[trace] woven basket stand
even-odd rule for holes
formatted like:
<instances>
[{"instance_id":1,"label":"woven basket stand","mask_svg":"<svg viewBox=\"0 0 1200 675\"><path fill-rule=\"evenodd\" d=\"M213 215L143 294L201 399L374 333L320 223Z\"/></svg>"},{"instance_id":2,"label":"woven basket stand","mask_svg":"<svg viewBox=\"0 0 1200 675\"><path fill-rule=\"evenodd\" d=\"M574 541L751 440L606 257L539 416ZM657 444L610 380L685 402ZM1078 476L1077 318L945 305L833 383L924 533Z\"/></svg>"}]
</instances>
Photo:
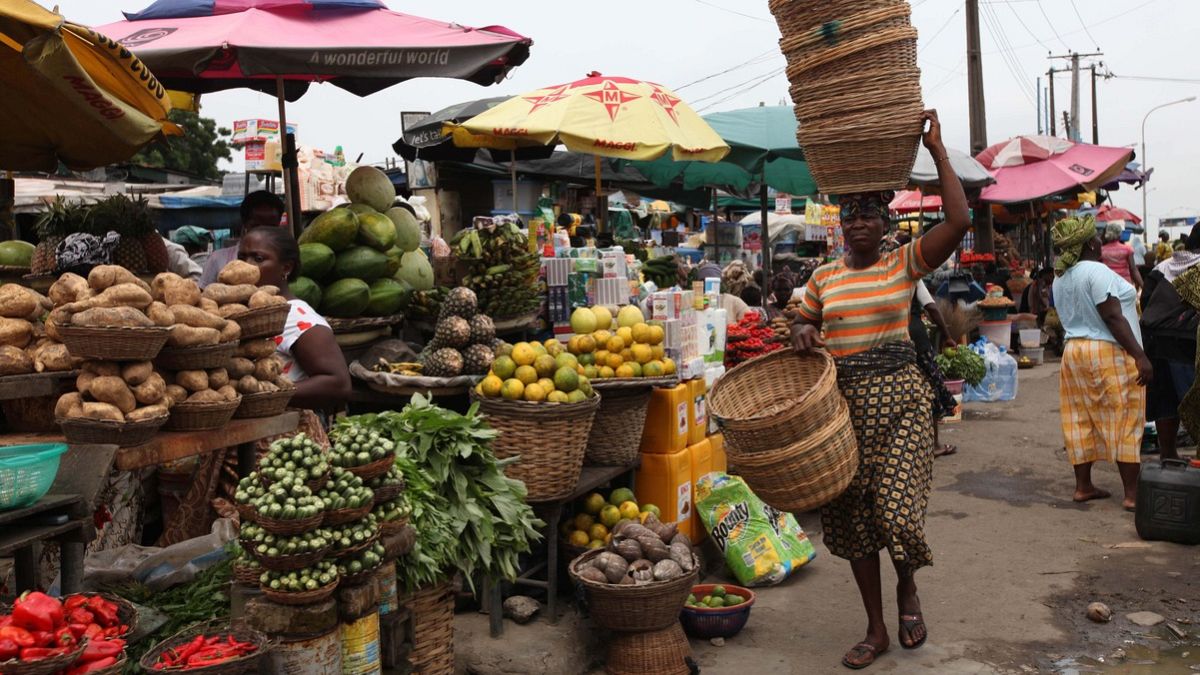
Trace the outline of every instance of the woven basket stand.
<instances>
[{"instance_id":1,"label":"woven basket stand","mask_svg":"<svg viewBox=\"0 0 1200 675\"><path fill-rule=\"evenodd\" d=\"M449 583L442 583L434 586L418 589L407 603L412 616L412 649L410 660L422 675L451 675L454 671L453 624L454 620L453 597Z\"/></svg>"},{"instance_id":2,"label":"woven basket stand","mask_svg":"<svg viewBox=\"0 0 1200 675\"><path fill-rule=\"evenodd\" d=\"M649 402L652 391L651 386L641 388L604 390L596 417L605 420L603 425L593 424L588 438L584 463L601 466L629 466L637 460Z\"/></svg>"}]
</instances>

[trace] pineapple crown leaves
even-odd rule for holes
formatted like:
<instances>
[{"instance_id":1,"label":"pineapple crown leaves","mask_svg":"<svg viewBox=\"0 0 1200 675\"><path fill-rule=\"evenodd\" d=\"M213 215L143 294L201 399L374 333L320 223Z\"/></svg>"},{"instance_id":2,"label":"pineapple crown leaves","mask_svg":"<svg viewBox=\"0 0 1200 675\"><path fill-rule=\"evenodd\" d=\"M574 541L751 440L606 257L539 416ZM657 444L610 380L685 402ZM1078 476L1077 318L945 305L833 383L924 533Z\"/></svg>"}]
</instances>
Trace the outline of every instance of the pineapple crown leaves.
<instances>
[{"instance_id":1,"label":"pineapple crown leaves","mask_svg":"<svg viewBox=\"0 0 1200 675\"><path fill-rule=\"evenodd\" d=\"M57 236L61 237L72 233L89 231L91 216L90 208L81 200L69 200L58 194L38 220L35 226L38 237L44 239Z\"/></svg>"},{"instance_id":2,"label":"pineapple crown leaves","mask_svg":"<svg viewBox=\"0 0 1200 675\"><path fill-rule=\"evenodd\" d=\"M123 194L116 194L98 202L92 208L92 217L96 226L106 232L110 230L125 235L136 237L154 231L155 227L154 220L150 210L148 201L143 195L132 198Z\"/></svg>"}]
</instances>

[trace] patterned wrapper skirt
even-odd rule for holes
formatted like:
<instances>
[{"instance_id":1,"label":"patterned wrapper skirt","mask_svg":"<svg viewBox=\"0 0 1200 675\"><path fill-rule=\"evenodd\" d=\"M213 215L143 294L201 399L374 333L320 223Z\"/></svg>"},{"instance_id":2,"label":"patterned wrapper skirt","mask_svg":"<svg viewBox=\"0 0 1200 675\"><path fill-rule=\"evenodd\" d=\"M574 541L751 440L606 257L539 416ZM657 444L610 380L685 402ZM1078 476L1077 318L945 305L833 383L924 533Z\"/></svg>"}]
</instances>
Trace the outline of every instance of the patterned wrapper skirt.
<instances>
[{"instance_id":1,"label":"patterned wrapper skirt","mask_svg":"<svg viewBox=\"0 0 1200 675\"><path fill-rule=\"evenodd\" d=\"M821 510L824 543L834 555L852 561L866 558L884 549L908 573L932 563L932 553L925 539L924 526L933 468L933 445L932 392L923 371L916 365L912 343L894 343L837 361L839 388L847 401L860 455L860 467L845 492ZM896 355L903 360L890 368L857 369L856 364L885 362Z\"/></svg>"},{"instance_id":2,"label":"patterned wrapper skirt","mask_svg":"<svg viewBox=\"0 0 1200 675\"><path fill-rule=\"evenodd\" d=\"M1116 343L1101 340L1071 339L1066 343L1060 369L1060 391L1061 423L1068 459L1072 466L1099 461L1135 463L1140 461L1140 448L1144 430L1146 391L1137 381L1138 375L1134 358Z\"/></svg>"}]
</instances>

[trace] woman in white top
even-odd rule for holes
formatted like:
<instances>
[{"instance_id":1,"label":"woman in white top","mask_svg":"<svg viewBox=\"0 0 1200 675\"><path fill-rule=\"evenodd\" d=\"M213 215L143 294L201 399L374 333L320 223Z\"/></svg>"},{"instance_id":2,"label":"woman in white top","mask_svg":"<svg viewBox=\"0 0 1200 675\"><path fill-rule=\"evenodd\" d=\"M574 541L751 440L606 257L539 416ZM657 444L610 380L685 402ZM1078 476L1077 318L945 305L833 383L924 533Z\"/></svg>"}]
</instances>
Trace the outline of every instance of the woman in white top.
<instances>
[{"instance_id":1,"label":"woman in white top","mask_svg":"<svg viewBox=\"0 0 1200 675\"><path fill-rule=\"evenodd\" d=\"M276 336L277 350L284 360L283 372L296 386L296 393L292 400L293 406L315 410L333 411L340 409L348 400L351 390L351 380L345 361L327 321L308 304L292 295L288 283L299 274L299 252L297 243L289 231L282 228L257 228L245 234L239 245L238 258L259 267L261 285L276 285L291 307L283 335Z\"/></svg>"}]
</instances>

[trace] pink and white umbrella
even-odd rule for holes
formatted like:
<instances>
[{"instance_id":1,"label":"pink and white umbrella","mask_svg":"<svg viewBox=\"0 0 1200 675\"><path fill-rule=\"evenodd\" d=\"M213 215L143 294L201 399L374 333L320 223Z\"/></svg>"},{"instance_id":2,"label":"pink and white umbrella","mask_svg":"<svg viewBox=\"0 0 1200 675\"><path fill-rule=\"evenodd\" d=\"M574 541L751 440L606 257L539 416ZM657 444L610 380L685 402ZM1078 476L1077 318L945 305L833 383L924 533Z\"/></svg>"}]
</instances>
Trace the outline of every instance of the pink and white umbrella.
<instances>
[{"instance_id":1,"label":"pink and white umbrella","mask_svg":"<svg viewBox=\"0 0 1200 675\"><path fill-rule=\"evenodd\" d=\"M1009 203L1028 201L1075 189L1092 190L1106 183L1121 172L1134 153L1130 148L1117 148L1079 143L1052 136L1020 136L987 148L975 158L996 178L996 183L983 189L981 199L988 202Z\"/></svg>"},{"instance_id":2,"label":"pink and white umbrella","mask_svg":"<svg viewBox=\"0 0 1200 675\"><path fill-rule=\"evenodd\" d=\"M941 211L942 207L941 197L936 195L923 195L921 190L906 190L898 192L889 205L889 209L896 213L935 212Z\"/></svg>"},{"instance_id":3,"label":"pink and white umbrella","mask_svg":"<svg viewBox=\"0 0 1200 675\"><path fill-rule=\"evenodd\" d=\"M1126 209L1109 204L1105 204L1098 209L1095 216L1097 221L1104 222L1128 222L1137 225L1141 225L1141 218L1135 214Z\"/></svg>"}]
</instances>

